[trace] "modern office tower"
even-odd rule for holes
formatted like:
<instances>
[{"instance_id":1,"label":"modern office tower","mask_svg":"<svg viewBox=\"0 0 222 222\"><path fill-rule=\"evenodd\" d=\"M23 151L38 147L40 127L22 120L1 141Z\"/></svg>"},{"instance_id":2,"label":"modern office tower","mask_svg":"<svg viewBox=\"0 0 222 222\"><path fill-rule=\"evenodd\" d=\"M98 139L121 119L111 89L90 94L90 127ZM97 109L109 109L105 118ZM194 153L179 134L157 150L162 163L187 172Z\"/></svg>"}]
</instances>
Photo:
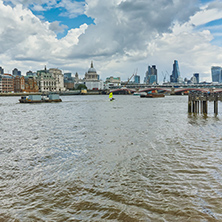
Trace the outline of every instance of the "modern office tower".
<instances>
[{"instance_id":1,"label":"modern office tower","mask_svg":"<svg viewBox=\"0 0 222 222\"><path fill-rule=\"evenodd\" d=\"M172 75L170 75L170 82L173 83L178 83L180 80L180 74L178 62L177 60L174 60L173 68Z\"/></svg>"},{"instance_id":2,"label":"modern office tower","mask_svg":"<svg viewBox=\"0 0 222 222\"><path fill-rule=\"evenodd\" d=\"M30 69L27 73L26 71L26 76L29 77L36 77L37 73L36 75L36 72L32 72Z\"/></svg>"},{"instance_id":3,"label":"modern office tower","mask_svg":"<svg viewBox=\"0 0 222 222\"><path fill-rule=\"evenodd\" d=\"M135 75L134 78L134 83L139 84L140 84L140 76L139 75Z\"/></svg>"},{"instance_id":4,"label":"modern office tower","mask_svg":"<svg viewBox=\"0 0 222 222\"><path fill-rule=\"evenodd\" d=\"M69 90L73 90L75 86L76 80L76 78L74 77L72 77L72 73L64 73L64 87Z\"/></svg>"},{"instance_id":5,"label":"modern office tower","mask_svg":"<svg viewBox=\"0 0 222 222\"><path fill-rule=\"evenodd\" d=\"M20 71L16 68L13 70L12 71L13 76L21 76L21 71Z\"/></svg>"},{"instance_id":6,"label":"modern office tower","mask_svg":"<svg viewBox=\"0 0 222 222\"><path fill-rule=\"evenodd\" d=\"M213 66L212 68L211 66L212 81L213 82L217 82L221 83L222 81L222 68L218 66Z\"/></svg>"},{"instance_id":7,"label":"modern office tower","mask_svg":"<svg viewBox=\"0 0 222 222\"><path fill-rule=\"evenodd\" d=\"M157 84L157 70L155 65L151 66L153 67L149 66L148 67L148 71L146 71L145 78L144 77L144 82L148 84Z\"/></svg>"},{"instance_id":8,"label":"modern office tower","mask_svg":"<svg viewBox=\"0 0 222 222\"><path fill-rule=\"evenodd\" d=\"M199 84L199 73L194 73L193 75L196 79L196 83Z\"/></svg>"},{"instance_id":9,"label":"modern office tower","mask_svg":"<svg viewBox=\"0 0 222 222\"><path fill-rule=\"evenodd\" d=\"M1 66L0 69L0 74L4 74L4 70Z\"/></svg>"},{"instance_id":10,"label":"modern office tower","mask_svg":"<svg viewBox=\"0 0 222 222\"><path fill-rule=\"evenodd\" d=\"M72 78L72 73L64 73L64 78Z\"/></svg>"}]
</instances>

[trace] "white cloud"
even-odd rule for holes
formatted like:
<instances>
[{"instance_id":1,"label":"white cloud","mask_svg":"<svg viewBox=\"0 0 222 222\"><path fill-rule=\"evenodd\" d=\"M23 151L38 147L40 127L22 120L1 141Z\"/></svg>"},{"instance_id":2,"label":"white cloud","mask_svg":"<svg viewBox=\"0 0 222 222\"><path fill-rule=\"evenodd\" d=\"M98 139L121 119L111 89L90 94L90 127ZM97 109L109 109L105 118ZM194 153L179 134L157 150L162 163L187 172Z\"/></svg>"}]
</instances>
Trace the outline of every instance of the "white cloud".
<instances>
[{"instance_id":1,"label":"white cloud","mask_svg":"<svg viewBox=\"0 0 222 222\"><path fill-rule=\"evenodd\" d=\"M32 6L32 10L35 11L45 11L47 10L40 5L33 4L35 5Z\"/></svg>"},{"instance_id":2,"label":"white cloud","mask_svg":"<svg viewBox=\"0 0 222 222\"><path fill-rule=\"evenodd\" d=\"M222 12L217 8L211 8L209 9L204 9L204 10L197 13L193 16L191 18L190 23L194 24L195 26L202 25L215 20L220 19L222 18Z\"/></svg>"},{"instance_id":3,"label":"white cloud","mask_svg":"<svg viewBox=\"0 0 222 222\"><path fill-rule=\"evenodd\" d=\"M62 31L62 29L67 27L62 27L57 23L42 22L29 10L23 8L21 4L14 7L9 6L5 6L1 0L0 1L0 42L1 46L0 51L0 56L1 66L5 67L10 66L5 69L13 70L12 64L21 70L24 66L23 73L24 73L26 69L26 63L30 70L30 63L32 62L34 70L39 69L45 64L55 64L56 62L61 63L61 61L68 51L71 45L77 44L78 40L78 36L82 34L88 26L84 25L77 29L70 30L68 34L63 40L57 40L55 32Z\"/></svg>"},{"instance_id":4,"label":"white cloud","mask_svg":"<svg viewBox=\"0 0 222 222\"><path fill-rule=\"evenodd\" d=\"M66 12L61 13L60 16L66 16L64 17L74 18L78 16L79 15L84 14L85 10L85 3L83 2L79 2L68 0L62 0L58 5L57 3L56 7L61 8L65 8L66 10Z\"/></svg>"},{"instance_id":5,"label":"white cloud","mask_svg":"<svg viewBox=\"0 0 222 222\"><path fill-rule=\"evenodd\" d=\"M61 16L66 16L70 18L73 18L79 15L84 14L85 8L85 2L80 1L66 0L62 0L58 1L54 0L4 0L5 4L7 4L15 6L19 4L21 4L25 7L29 7L34 11L45 11L54 7L55 8L60 8L64 10L66 10L59 15Z\"/></svg>"},{"instance_id":6,"label":"white cloud","mask_svg":"<svg viewBox=\"0 0 222 222\"><path fill-rule=\"evenodd\" d=\"M214 0L216 1L209 2L207 5L207 9L216 9L221 10L222 8L222 2L219 0Z\"/></svg>"},{"instance_id":7,"label":"white cloud","mask_svg":"<svg viewBox=\"0 0 222 222\"><path fill-rule=\"evenodd\" d=\"M211 65L222 65L222 60L221 56L222 48L211 44L214 37L210 31L206 28L198 31L195 27L206 23L215 19L220 18L221 12L215 8L220 2L216 2L201 9L197 7L198 1L188 0L142 0L138 1L132 0L86 0L86 4L81 2L77 3L69 0L63 0L56 6L56 1L14 1L15 7L7 6L0 0L0 43L2 47L0 49L0 65L10 70L16 67L24 72L31 69L35 71L44 67L45 64L51 67L58 67L65 71L78 72L81 76L88 68L92 59L95 67L100 75L104 80L108 75L119 76L123 79L127 79L138 67L138 74L143 78L148 65L156 64L159 73L167 71L171 74L173 61L178 59L182 77L190 77L195 72L199 72L203 80L210 80L210 71ZM89 25L83 24L77 29L71 29L65 37L58 40L55 33L62 32L67 26L61 26L57 19L52 23L40 21L31 11L24 7L25 5L35 4L35 7L42 6L43 3L47 3L47 7L63 7L69 10L69 16L75 16L84 12L86 15L95 19L95 25Z\"/></svg>"},{"instance_id":8,"label":"white cloud","mask_svg":"<svg viewBox=\"0 0 222 222\"><path fill-rule=\"evenodd\" d=\"M187 77L191 77L193 73L200 73L202 80L210 81L211 79L209 74L211 66L216 63L222 61L221 58L222 48L217 47L211 45L210 41L213 37L209 31L206 30L201 32L196 33L182 32L177 34L171 33L164 34L163 36L158 39L154 40L156 47L152 56L153 57L158 58L158 63L161 64L163 71L168 70L172 71L172 62L170 65L168 61L178 60L181 72L183 78Z\"/></svg>"},{"instance_id":9,"label":"white cloud","mask_svg":"<svg viewBox=\"0 0 222 222\"><path fill-rule=\"evenodd\" d=\"M56 5L57 4L57 0L4 0L4 3L7 4L15 6L19 4L21 4L25 7L27 7L31 5L39 5L39 6L43 5L47 5L47 7L52 7Z\"/></svg>"},{"instance_id":10,"label":"white cloud","mask_svg":"<svg viewBox=\"0 0 222 222\"><path fill-rule=\"evenodd\" d=\"M56 33L63 33L65 29L68 29L68 26L62 24L62 26L59 21L55 21L51 23L50 22L49 29L55 32Z\"/></svg>"}]
</instances>

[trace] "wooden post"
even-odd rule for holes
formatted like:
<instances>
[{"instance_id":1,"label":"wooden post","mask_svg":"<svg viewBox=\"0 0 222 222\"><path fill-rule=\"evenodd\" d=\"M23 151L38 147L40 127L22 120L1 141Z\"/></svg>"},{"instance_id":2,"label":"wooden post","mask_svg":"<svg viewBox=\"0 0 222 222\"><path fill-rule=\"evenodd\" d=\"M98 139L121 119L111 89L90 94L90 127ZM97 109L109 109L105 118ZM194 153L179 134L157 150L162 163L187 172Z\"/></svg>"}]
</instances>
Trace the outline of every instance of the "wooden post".
<instances>
[{"instance_id":1,"label":"wooden post","mask_svg":"<svg viewBox=\"0 0 222 222\"><path fill-rule=\"evenodd\" d=\"M201 99L200 104L200 112L202 115L203 111L203 101Z\"/></svg>"},{"instance_id":2,"label":"wooden post","mask_svg":"<svg viewBox=\"0 0 222 222\"><path fill-rule=\"evenodd\" d=\"M207 114L208 110L207 105L207 101L203 101L203 114Z\"/></svg>"},{"instance_id":3,"label":"wooden post","mask_svg":"<svg viewBox=\"0 0 222 222\"><path fill-rule=\"evenodd\" d=\"M188 113L191 113L192 111L192 106L191 99L191 95L189 93L188 100Z\"/></svg>"},{"instance_id":4,"label":"wooden post","mask_svg":"<svg viewBox=\"0 0 222 222\"><path fill-rule=\"evenodd\" d=\"M214 114L217 115L218 115L218 98L216 97L214 101Z\"/></svg>"},{"instance_id":5,"label":"wooden post","mask_svg":"<svg viewBox=\"0 0 222 222\"><path fill-rule=\"evenodd\" d=\"M195 101L193 99L192 104L192 113L195 113Z\"/></svg>"},{"instance_id":6,"label":"wooden post","mask_svg":"<svg viewBox=\"0 0 222 222\"><path fill-rule=\"evenodd\" d=\"M198 113L198 101L195 101L195 113Z\"/></svg>"}]
</instances>

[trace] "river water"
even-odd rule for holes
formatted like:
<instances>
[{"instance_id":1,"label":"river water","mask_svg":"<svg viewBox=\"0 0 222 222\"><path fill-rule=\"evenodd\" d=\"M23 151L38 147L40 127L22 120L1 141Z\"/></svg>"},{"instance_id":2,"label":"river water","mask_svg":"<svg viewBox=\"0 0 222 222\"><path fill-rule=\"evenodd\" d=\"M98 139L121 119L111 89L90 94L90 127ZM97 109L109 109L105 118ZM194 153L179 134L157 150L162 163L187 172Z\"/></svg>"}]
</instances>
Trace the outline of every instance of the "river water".
<instances>
[{"instance_id":1,"label":"river water","mask_svg":"<svg viewBox=\"0 0 222 222\"><path fill-rule=\"evenodd\" d=\"M163 98L148 99L130 95L115 96L116 100L111 102L105 94L96 96L62 96L63 103L29 104L18 104L19 97L0 97L0 127L1 131L0 142L0 222L13 221L17 222L44 221L119 221L131 222L142 221L195 221L222 221L222 115L214 116L212 103L208 116L198 115L187 115L187 96L167 96Z\"/></svg>"}]
</instances>

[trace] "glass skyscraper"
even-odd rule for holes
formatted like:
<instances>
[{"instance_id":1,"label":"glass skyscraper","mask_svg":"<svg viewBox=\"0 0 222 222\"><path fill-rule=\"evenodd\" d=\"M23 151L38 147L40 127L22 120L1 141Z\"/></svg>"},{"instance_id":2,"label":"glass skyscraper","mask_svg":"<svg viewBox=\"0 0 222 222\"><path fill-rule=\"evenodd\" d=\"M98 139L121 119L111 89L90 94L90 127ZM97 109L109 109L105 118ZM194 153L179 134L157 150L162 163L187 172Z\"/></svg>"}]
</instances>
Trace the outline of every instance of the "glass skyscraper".
<instances>
[{"instance_id":1,"label":"glass skyscraper","mask_svg":"<svg viewBox=\"0 0 222 222\"><path fill-rule=\"evenodd\" d=\"M148 71L146 73L144 80L145 83L150 84L157 84L157 70L155 65L151 66L153 67L149 66L148 67Z\"/></svg>"},{"instance_id":2,"label":"glass skyscraper","mask_svg":"<svg viewBox=\"0 0 222 222\"><path fill-rule=\"evenodd\" d=\"M134 78L134 83L139 84L140 84L140 76L139 75L135 75Z\"/></svg>"},{"instance_id":3,"label":"glass skyscraper","mask_svg":"<svg viewBox=\"0 0 222 222\"><path fill-rule=\"evenodd\" d=\"M1 66L0 69L0 74L4 74L4 70Z\"/></svg>"},{"instance_id":4,"label":"glass skyscraper","mask_svg":"<svg viewBox=\"0 0 222 222\"><path fill-rule=\"evenodd\" d=\"M178 62L177 60L174 60L173 68L172 75L170 77L170 82L174 83L178 83L180 78L179 79L180 75L180 74Z\"/></svg>"},{"instance_id":5,"label":"glass skyscraper","mask_svg":"<svg viewBox=\"0 0 222 222\"><path fill-rule=\"evenodd\" d=\"M212 68L211 66L212 81L212 82L216 82L221 83L222 81L222 68L218 66L213 66Z\"/></svg>"},{"instance_id":6,"label":"glass skyscraper","mask_svg":"<svg viewBox=\"0 0 222 222\"><path fill-rule=\"evenodd\" d=\"M199 84L199 73L194 73L193 75L196 79L196 83Z\"/></svg>"},{"instance_id":7,"label":"glass skyscraper","mask_svg":"<svg viewBox=\"0 0 222 222\"><path fill-rule=\"evenodd\" d=\"M13 71L12 69L12 74L15 76L21 76L21 71L19 71L16 67Z\"/></svg>"}]
</instances>

